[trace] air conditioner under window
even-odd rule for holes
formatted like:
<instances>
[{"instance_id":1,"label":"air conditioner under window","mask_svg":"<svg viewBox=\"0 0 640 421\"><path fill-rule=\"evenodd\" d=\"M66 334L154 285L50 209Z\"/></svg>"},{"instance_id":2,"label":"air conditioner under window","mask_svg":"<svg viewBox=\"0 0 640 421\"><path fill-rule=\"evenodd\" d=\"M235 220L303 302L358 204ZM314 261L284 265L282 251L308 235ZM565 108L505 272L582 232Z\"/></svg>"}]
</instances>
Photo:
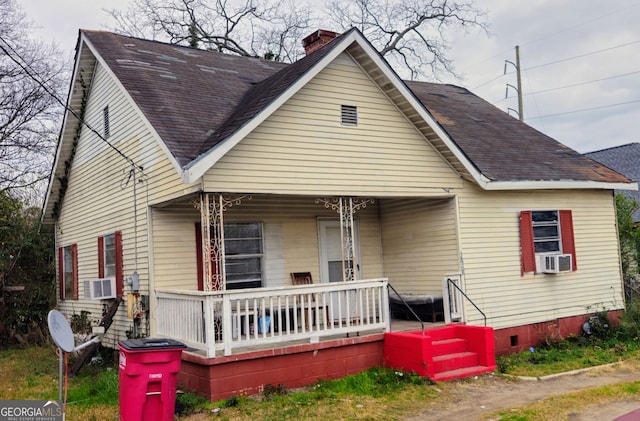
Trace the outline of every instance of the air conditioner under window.
<instances>
[{"instance_id":1,"label":"air conditioner under window","mask_svg":"<svg viewBox=\"0 0 640 421\"><path fill-rule=\"evenodd\" d=\"M557 255L546 255L542 256L541 260L542 266L542 272L547 273L551 273L570 272L572 269L572 255L568 254L561 254Z\"/></svg>"},{"instance_id":2,"label":"air conditioner under window","mask_svg":"<svg viewBox=\"0 0 640 421\"><path fill-rule=\"evenodd\" d=\"M116 298L116 285L115 278L103 278L99 279L84 281L84 299L105 299Z\"/></svg>"}]
</instances>

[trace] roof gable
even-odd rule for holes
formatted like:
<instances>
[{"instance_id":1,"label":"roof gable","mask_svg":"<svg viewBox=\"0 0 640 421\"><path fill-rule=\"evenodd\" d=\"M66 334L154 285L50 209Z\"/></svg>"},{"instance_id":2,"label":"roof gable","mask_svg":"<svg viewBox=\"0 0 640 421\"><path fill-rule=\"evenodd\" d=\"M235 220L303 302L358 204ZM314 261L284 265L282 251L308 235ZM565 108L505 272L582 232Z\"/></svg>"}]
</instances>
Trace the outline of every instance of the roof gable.
<instances>
[{"instance_id":1,"label":"roof gable","mask_svg":"<svg viewBox=\"0 0 640 421\"><path fill-rule=\"evenodd\" d=\"M200 50L192 48L138 39L100 31L81 31L126 89L181 166L185 166L197 156L203 144L230 116L247 91L253 86L286 66L285 64Z\"/></svg>"},{"instance_id":2,"label":"roof gable","mask_svg":"<svg viewBox=\"0 0 640 421\"><path fill-rule=\"evenodd\" d=\"M82 31L88 42L121 83L153 127L181 169L183 181L190 183L197 180L244 137L341 53L348 52L424 135L461 175L488 189L577 188L635 188L629 179L585 157L504 113L465 89L449 85L402 81L359 31L352 29L296 63L287 64L236 56L132 38L101 31Z\"/></svg>"}]
</instances>

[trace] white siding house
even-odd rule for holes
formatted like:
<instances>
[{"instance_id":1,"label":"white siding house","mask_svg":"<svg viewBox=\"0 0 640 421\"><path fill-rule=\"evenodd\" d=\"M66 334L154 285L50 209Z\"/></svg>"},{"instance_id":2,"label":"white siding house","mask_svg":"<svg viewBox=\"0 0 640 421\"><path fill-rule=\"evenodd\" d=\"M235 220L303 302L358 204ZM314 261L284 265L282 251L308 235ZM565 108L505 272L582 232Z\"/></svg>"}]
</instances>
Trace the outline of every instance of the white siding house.
<instances>
[{"instance_id":1,"label":"white siding house","mask_svg":"<svg viewBox=\"0 0 640 421\"><path fill-rule=\"evenodd\" d=\"M45 204L44 223L54 226L59 256L59 309L69 316L87 310L95 323L114 299L85 298L85 281L114 277L122 303L104 343L110 345L131 336L172 336L188 344L192 353L216 360L255 346L278 348L296 342L316 344L327 337L380 334L390 329L388 284L402 294L434 297L445 302L445 320L475 325L487 324L495 329L496 352L505 353L531 346L541 335L570 332L596 311L618 312L624 308L613 189L638 189L631 180L587 158L505 114L461 87L401 80L355 28L339 36L301 60L289 65L165 44L97 31L80 31L69 103L74 112L66 115ZM540 261L546 256L562 256L570 263L558 273L546 273ZM467 298L446 282L454 279ZM297 284L299 273L312 285ZM258 325L269 316L270 326Z\"/></svg>"}]
</instances>

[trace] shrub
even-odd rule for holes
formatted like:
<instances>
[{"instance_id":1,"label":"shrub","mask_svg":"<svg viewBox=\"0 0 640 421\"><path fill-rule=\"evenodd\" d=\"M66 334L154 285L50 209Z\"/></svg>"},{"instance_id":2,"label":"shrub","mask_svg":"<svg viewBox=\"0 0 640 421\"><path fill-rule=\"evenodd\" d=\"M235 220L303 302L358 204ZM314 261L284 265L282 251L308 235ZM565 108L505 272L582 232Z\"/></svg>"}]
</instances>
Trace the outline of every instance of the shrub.
<instances>
[{"instance_id":1,"label":"shrub","mask_svg":"<svg viewBox=\"0 0 640 421\"><path fill-rule=\"evenodd\" d=\"M640 337L640 297L637 296L627 301L625 313L621 318L617 331L619 338L625 340L638 340Z\"/></svg>"},{"instance_id":2,"label":"shrub","mask_svg":"<svg viewBox=\"0 0 640 421\"><path fill-rule=\"evenodd\" d=\"M601 312L599 312L594 316L590 317L586 322L587 329L585 331L588 336L591 340L595 342L608 340L612 338L614 331L611 323L608 318L608 314L605 310Z\"/></svg>"}]
</instances>

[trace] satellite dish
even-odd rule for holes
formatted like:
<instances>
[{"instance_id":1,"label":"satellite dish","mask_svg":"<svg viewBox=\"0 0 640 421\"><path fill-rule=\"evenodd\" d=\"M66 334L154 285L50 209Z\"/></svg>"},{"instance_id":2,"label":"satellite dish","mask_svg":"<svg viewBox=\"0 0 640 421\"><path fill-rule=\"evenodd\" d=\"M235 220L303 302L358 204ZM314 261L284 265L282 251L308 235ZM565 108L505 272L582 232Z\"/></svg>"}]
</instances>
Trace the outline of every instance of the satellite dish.
<instances>
[{"instance_id":1,"label":"satellite dish","mask_svg":"<svg viewBox=\"0 0 640 421\"><path fill-rule=\"evenodd\" d=\"M75 344L73 333L67 320L63 314L56 310L51 310L48 314L48 325L50 333L56 345L65 352L74 352Z\"/></svg>"}]
</instances>

